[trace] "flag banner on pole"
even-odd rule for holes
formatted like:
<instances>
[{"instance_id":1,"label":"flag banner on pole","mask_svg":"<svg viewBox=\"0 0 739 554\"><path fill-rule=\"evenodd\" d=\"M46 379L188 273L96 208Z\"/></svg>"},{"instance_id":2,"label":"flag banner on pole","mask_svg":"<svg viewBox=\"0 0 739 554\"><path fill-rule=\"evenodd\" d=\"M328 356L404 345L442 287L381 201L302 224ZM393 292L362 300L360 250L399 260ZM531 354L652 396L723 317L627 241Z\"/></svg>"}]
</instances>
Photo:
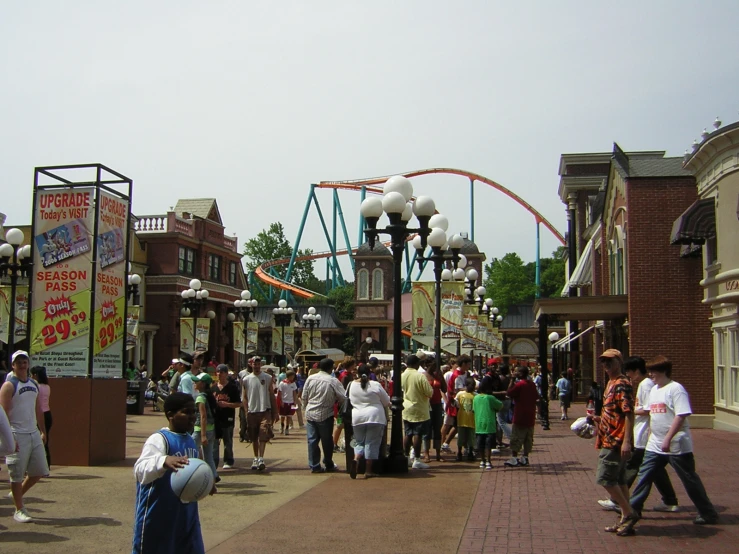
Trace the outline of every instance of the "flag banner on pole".
<instances>
[{"instance_id":1,"label":"flag banner on pole","mask_svg":"<svg viewBox=\"0 0 739 554\"><path fill-rule=\"evenodd\" d=\"M466 354L471 350L477 348L477 313L478 309L476 305L463 305L462 341L461 347Z\"/></svg>"},{"instance_id":2,"label":"flag banner on pole","mask_svg":"<svg viewBox=\"0 0 739 554\"><path fill-rule=\"evenodd\" d=\"M233 339L234 351L241 354L245 354L244 327L244 321L233 321Z\"/></svg>"},{"instance_id":3,"label":"flag banner on pole","mask_svg":"<svg viewBox=\"0 0 739 554\"><path fill-rule=\"evenodd\" d=\"M247 353L256 352L258 349L258 333L259 327L257 322L248 322L247 325L246 352Z\"/></svg>"},{"instance_id":4,"label":"flag banner on pole","mask_svg":"<svg viewBox=\"0 0 739 554\"><path fill-rule=\"evenodd\" d=\"M197 323L197 333L196 338L197 338L195 350L207 351L209 344L209 338L210 326L211 320L207 318L198 318Z\"/></svg>"},{"instance_id":5,"label":"flag banner on pole","mask_svg":"<svg viewBox=\"0 0 739 554\"><path fill-rule=\"evenodd\" d=\"M140 306L128 306L126 327L127 331L126 340L126 351L134 348L138 340L139 332Z\"/></svg>"},{"instance_id":6,"label":"flag banner on pole","mask_svg":"<svg viewBox=\"0 0 739 554\"><path fill-rule=\"evenodd\" d=\"M414 282L412 288L412 321L411 330L413 339L422 344L428 346L433 344L434 327L434 301L435 283L431 282Z\"/></svg>"},{"instance_id":7,"label":"flag banner on pole","mask_svg":"<svg viewBox=\"0 0 739 554\"><path fill-rule=\"evenodd\" d=\"M320 331L314 331L313 342L313 350L323 349L322 348L322 335Z\"/></svg>"},{"instance_id":8,"label":"flag banner on pole","mask_svg":"<svg viewBox=\"0 0 739 554\"><path fill-rule=\"evenodd\" d=\"M28 294L29 286L17 285L16 290L15 321L15 342L25 339L27 334ZM0 287L0 341L7 344L9 341L10 304L11 286L4 285Z\"/></svg>"},{"instance_id":9,"label":"flag banner on pole","mask_svg":"<svg viewBox=\"0 0 739 554\"><path fill-rule=\"evenodd\" d=\"M290 352L295 353L295 328L293 323L290 325L285 327L285 352Z\"/></svg>"},{"instance_id":10,"label":"flag banner on pole","mask_svg":"<svg viewBox=\"0 0 739 554\"><path fill-rule=\"evenodd\" d=\"M301 334L301 349L306 350L312 350L312 346L310 343L310 331L303 330Z\"/></svg>"},{"instance_id":11,"label":"flag banner on pole","mask_svg":"<svg viewBox=\"0 0 739 554\"><path fill-rule=\"evenodd\" d=\"M180 318L180 346L179 348L181 352L191 353L194 349L194 337L193 328L194 318Z\"/></svg>"},{"instance_id":12,"label":"flag banner on pole","mask_svg":"<svg viewBox=\"0 0 739 554\"><path fill-rule=\"evenodd\" d=\"M476 335L477 345L477 349L482 350L486 349L486 341L487 329L485 323L486 318L484 314L477 314L477 326Z\"/></svg>"},{"instance_id":13,"label":"flag banner on pole","mask_svg":"<svg viewBox=\"0 0 739 554\"><path fill-rule=\"evenodd\" d=\"M464 289L464 282L444 281L441 285L441 334L442 344L459 340L462 334Z\"/></svg>"}]
</instances>

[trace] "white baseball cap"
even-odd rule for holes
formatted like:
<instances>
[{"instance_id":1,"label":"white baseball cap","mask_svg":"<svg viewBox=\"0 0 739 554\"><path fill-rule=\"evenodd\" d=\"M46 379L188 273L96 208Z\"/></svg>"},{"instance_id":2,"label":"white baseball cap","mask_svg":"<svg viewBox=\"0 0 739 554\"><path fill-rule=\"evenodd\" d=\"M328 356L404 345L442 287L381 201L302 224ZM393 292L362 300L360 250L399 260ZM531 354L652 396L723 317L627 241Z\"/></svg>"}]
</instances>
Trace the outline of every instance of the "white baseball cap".
<instances>
[{"instance_id":1,"label":"white baseball cap","mask_svg":"<svg viewBox=\"0 0 739 554\"><path fill-rule=\"evenodd\" d=\"M25 358L30 360L30 358L27 352L22 350L17 350L17 351L13 353L11 359L11 363L14 363L17 358L20 357L25 357Z\"/></svg>"}]
</instances>

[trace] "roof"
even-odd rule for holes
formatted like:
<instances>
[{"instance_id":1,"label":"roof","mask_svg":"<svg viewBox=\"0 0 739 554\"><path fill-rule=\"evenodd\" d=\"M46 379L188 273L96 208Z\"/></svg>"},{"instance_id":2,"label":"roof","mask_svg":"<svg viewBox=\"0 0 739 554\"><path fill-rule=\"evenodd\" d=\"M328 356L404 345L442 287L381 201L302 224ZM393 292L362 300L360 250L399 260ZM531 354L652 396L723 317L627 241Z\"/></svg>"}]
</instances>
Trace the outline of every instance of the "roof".
<instances>
[{"instance_id":1,"label":"roof","mask_svg":"<svg viewBox=\"0 0 739 554\"><path fill-rule=\"evenodd\" d=\"M333 306L327 305L315 305L316 315L321 315L320 327L314 327L314 332L321 330L326 330L345 329L346 325L341 321ZM265 306L258 306L253 316L253 320L257 322L263 327L271 327L272 322L273 308L278 307L275 305L267 305ZM291 306L294 310L294 316L296 319L296 330L309 329L309 327L303 327L302 322L302 315L307 314L310 306L306 305L300 305L296 306Z\"/></svg>"},{"instance_id":2,"label":"roof","mask_svg":"<svg viewBox=\"0 0 739 554\"><path fill-rule=\"evenodd\" d=\"M354 254L353 253L354 257L392 257L392 254L388 247L378 240L375 243L374 249L370 249L369 242L366 242L359 246Z\"/></svg>"},{"instance_id":3,"label":"roof","mask_svg":"<svg viewBox=\"0 0 739 554\"><path fill-rule=\"evenodd\" d=\"M533 304L516 304L509 307L505 317L501 323L501 329L513 329L530 328L535 325L533 306Z\"/></svg>"},{"instance_id":4,"label":"roof","mask_svg":"<svg viewBox=\"0 0 739 554\"><path fill-rule=\"evenodd\" d=\"M198 198L194 199L179 199L174 209L177 215L186 219L190 219L196 217L203 219L207 219L222 224L222 220L217 205L215 198ZM190 214L190 217L184 217L184 214Z\"/></svg>"},{"instance_id":5,"label":"roof","mask_svg":"<svg viewBox=\"0 0 739 554\"><path fill-rule=\"evenodd\" d=\"M649 178L672 177L692 177L694 173L683 168L683 157L664 157L664 152L656 153L652 156L635 156L626 153L614 142L613 160L616 170L620 173L623 178Z\"/></svg>"},{"instance_id":6,"label":"roof","mask_svg":"<svg viewBox=\"0 0 739 554\"><path fill-rule=\"evenodd\" d=\"M467 238L463 238L463 244L460 250L460 253L466 255L471 254L475 255L480 254L478 246L473 242Z\"/></svg>"}]
</instances>

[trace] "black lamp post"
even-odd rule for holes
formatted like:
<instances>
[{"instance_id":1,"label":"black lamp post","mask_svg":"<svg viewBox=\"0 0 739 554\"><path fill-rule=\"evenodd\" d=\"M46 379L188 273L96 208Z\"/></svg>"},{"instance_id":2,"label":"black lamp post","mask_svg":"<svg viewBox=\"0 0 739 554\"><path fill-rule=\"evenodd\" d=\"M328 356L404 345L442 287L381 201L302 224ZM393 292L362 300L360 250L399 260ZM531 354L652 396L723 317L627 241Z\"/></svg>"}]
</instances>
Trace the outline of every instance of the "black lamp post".
<instances>
[{"instance_id":1,"label":"black lamp post","mask_svg":"<svg viewBox=\"0 0 739 554\"><path fill-rule=\"evenodd\" d=\"M278 307L273 309L275 324L281 328L281 367L286 367L285 344L285 327L292 325L294 311L292 307L287 307L287 301L281 298L278 302Z\"/></svg>"},{"instance_id":2,"label":"black lamp post","mask_svg":"<svg viewBox=\"0 0 739 554\"><path fill-rule=\"evenodd\" d=\"M241 299L233 301L234 309L226 315L229 322L234 322L238 316L241 316L244 323L242 331L244 343L244 349L246 354L246 347L248 333L247 324L252 314L255 312L259 302L255 299L251 299L251 292L245 289L240 292Z\"/></svg>"},{"instance_id":3,"label":"black lamp post","mask_svg":"<svg viewBox=\"0 0 739 554\"><path fill-rule=\"evenodd\" d=\"M321 315L316 313L316 309L313 307L308 307L308 313L302 315L302 321L303 325L309 327L310 344L309 348L313 351L313 336L314 328L320 327Z\"/></svg>"},{"instance_id":4,"label":"black lamp post","mask_svg":"<svg viewBox=\"0 0 739 554\"><path fill-rule=\"evenodd\" d=\"M392 420L390 452L383 465L383 471L390 473L408 473L407 460L404 452L402 423L403 397L401 386L401 330L402 326L401 303L401 269L405 243L410 235L417 234L421 236L421 245L425 249L430 232L429 221L435 210L435 202L428 196L419 196L412 204L413 187L410 181L402 176L393 176L384 185L382 201L376 197L367 198L362 202L361 211L365 221L365 233L372 250L379 235L385 234L390 236L393 261L394 303L393 308L393 396L391 400ZM383 229L377 229L377 223L383 212L387 214L390 224ZM408 222L415 213L420 227L414 229L408 228Z\"/></svg>"},{"instance_id":5,"label":"black lamp post","mask_svg":"<svg viewBox=\"0 0 739 554\"><path fill-rule=\"evenodd\" d=\"M209 296L209 291L202 289L202 284L200 280L196 279L192 279L189 284L190 288L182 291L181 296L183 300L183 307L180 313L185 317L193 316L193 351L197 350L197 325L200 309L200 307L206 303ZM209 311L207 315L212 319L215 317L215 312Z\"/></svg>"},{"instance_id":6,"label":"black lamp post","mask_svg":"<svg viewBox=\"0 0 739 554\"><path fill-rule=\"evenodd\" d=\"M127 297L129 301L131 301L134 306L140 305L139 286L142 279L140 275L133 273L135 274L129 274L127 280L128 285L127 288Z\"/></svg>"},{"instance_id":7,"label":"black lamp post","mask_svg":"<svg viewBox=\"0 0 739 554\"><path fill-rule=\"evenodd\" d=\"M24 234L20 229L12 228L6 231L6 243L0 245L0 277L4 280L9 277L11 287L9 305L8 340L8 367L11 368L11 358L15 346L16 324L16 304L17 288L19 279L28 279L32 265L30 245L20 246L24 240Z\"/></svg>"}]
</instances>

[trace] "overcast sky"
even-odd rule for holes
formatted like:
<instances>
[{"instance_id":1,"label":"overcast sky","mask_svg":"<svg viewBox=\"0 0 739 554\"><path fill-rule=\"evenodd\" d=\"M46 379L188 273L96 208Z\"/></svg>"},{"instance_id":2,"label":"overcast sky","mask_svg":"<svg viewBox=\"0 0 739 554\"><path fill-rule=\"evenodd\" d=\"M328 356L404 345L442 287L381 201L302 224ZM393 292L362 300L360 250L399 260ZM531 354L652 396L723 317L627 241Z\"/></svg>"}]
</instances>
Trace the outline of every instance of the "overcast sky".
<instances>
[{"instance_id":1,"label":"overcast sky","mask_svg":"<svg viewBox=\"0 0 739 554\"><path fill-rule=\"evenodd\" d=\"M610 151L615 140L626 150L659 149L678 157L718 115L727 124L739 119L739 4L736 0L607 2L387 1L360 2L148 1L108 2L75 0L24 2L7 0L0 4L0 180L3 192L0 208L11 224L30 223L34 166L101 162L134 179L133 210L136 215L165 213L179 198L216 197L227 231L242 243L276 220L284 222L289 240L295 240L311 182L356 179L432 167L455 167L488 176L527 200L564 233L566 212L557 195L559 158L562 153ZM507 197L483 185L476 186L476 241L490 259L514 250L529 262L536 255L534 218ZM439 176L414 179L415 194L430 194L451 223L450 231L469 231L469 184L463 177ZM359 194L341 193L352 245L357 243ZM321 252L328 248L313 209L301 245ZM548 255L558 243L542 226L542 255ZM331 217L331 192L318 191L324 216Z\"/></svg>"}]
</instances>

